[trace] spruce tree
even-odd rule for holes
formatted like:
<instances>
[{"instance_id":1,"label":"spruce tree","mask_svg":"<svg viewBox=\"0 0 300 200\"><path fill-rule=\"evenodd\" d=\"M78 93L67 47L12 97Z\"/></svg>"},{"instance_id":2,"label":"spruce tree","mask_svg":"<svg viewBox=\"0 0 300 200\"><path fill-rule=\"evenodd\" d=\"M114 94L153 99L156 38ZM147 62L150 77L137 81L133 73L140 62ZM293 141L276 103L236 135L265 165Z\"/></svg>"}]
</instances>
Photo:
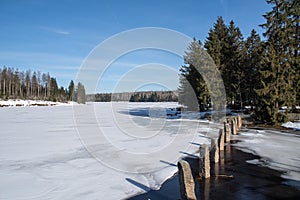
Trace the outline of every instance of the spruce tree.
<instances>
[{"instance_id":1,"label":"spruce tree","mask_svg":"<svg viewBox=\"0 0 300 200\"><path fill-rule=\"evenodd\" d=\"M295 62L292 57L293 57L290 50L291 46L290 44L291 38L296 37L290 33L295 28L290 23L290 14L288 12L290 4L296 0L267 0L267 3L273 5L272 10L264 15L266 23L261 26L266 30L264 36L268 39L265 43L265 53L263 61L262 69L260 70L262 87L256 91L260 98L260 104L258 107L257 113L261 120L274 124L280 122L282 122L286 119L284 114L278 110L283 106L287 106L287 108L291 108L296 102L296 92L294 88L295 84L294 80L297 67L293 66Z\"/></svg>"},{"instance_id":2,"label":"spruce tree","mask_svg":"<svg viewBox=\"0 0 300 200\"><path fill-rule=\"evenodd\" d=\"M209 33L204 45L205 48L214 61L216 65L220 71L223 79L226 90L227 100L228 104L236 103L237 101L242 102L242 92L241 85L243 80L242 65L245 54L243 46L243 37L239 28L238 28L232 20L227 28L222 17L218 17L218 18L212 29L210 29Z\"/></svg>"},{"instance_id":3,"label":"spruce tree","mask_svg":"<svg viewBox=\"0 0 300 200\"><path fill-rule=\"evenodd\" d=\"M204 108L207 104L213 105L212 106L215 111L219 111L223 109L225 105L225 94L223 82L220 74L215 64L213 59L209 55L203 48L201 42L195 39L190 45L185 53L184 58L186 65L180 69L181 73L180 85L179 92L179 100L185 105L194 110L199 110L200 105L200 110ZM214 120L219 120L219 113L217 113L214 118Z\"/></svg>"},{"instance_id":4,"label":"spruce tree","mask_svg":"<svg viewBox=\"0 0 300 200\"><path fill-rule=\"evenodd\" d=\"M203 104L204 105L208 104L209 96L207 87L203 79L198 70L194 65L198 63L201 58L202 53L202 43L194 38L194 41L190 45L187 52L185 53L184 60L186 65L182 66L180 70L181 74L179 92L179 102L187 106L191 110L198 110L200 105L200 109L204 108Z\"/></svg>"},{"instance_id":5,"label":"spruce tree","mask_svg":"<svg viewBox=\"0 0 300 200\"><path fill-rule=\"evenodd\" d=\"M227 59L225 61L224 59L223 79L225 83L226 93L228 101L235 106L239 104L242 108L242 101L243 101L241 92L241 85L244 79L244 75L242 67L243 61L245 54L243 46L244 45L242 33L232 20L228 27L228 39L226 51L225 51L223 56Z\"/></svg>"},{"instance_id":6,"label":"spruce tree","mask_svg":"<svg viewBox=\"0 0 300 200\"><path fill-rule=\"evenodd\" d=\"M68 88L68 96L69 100L73 100L74 91L75 89L75 85L73 81L74 80L71 80L69 85Z\"/></svg>"},{"instance_id":7,"label":"spruce tree","mask_svg":"<svg viewBox=\"0 0 300 200\"><path fill-rule=\"evenodd\" d=\"M228 45L229 33L224 21L222 17L220 15L217 20L212 29L210 29L209 34L209 35L206 40L204 46L207 51L214 61L216 65L221 72L223 72L227 58L226 59L226 54L228 50Z\"/></svg>"},{"instance_id":8,"label":"spruce tree","mask_svg":"<svg viewBox=\"0 0 300 200\"><path fill-rule=\"evenodd\" d=\"M258 98L256 93L255 90L256 89L260 88L260 75L259 70L260 70L263 52L263 44L259 35L254 29L253 29L250 36L246 39L244 47L246 53L244 59L243 68L242 68L244 76L244 80L241 85L244 102L246 105L250 105L253 106L258 104L257 100Z\"/></svg>"}]
</instances>

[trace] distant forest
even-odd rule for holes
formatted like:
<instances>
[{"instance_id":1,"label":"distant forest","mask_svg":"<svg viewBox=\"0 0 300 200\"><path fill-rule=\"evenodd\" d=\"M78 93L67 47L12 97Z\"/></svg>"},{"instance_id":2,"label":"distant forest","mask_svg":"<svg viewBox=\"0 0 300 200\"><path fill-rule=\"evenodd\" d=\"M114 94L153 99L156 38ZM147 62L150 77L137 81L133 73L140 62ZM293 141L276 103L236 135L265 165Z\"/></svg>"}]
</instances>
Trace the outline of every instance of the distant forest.
<instances>
[{"instance_id":1,"label":"distant forest","mask_svg":"<svg viewBox=\"0 0 300 200\"><path fill-rule=\"evenodd\" d=\"M25 71L20 71L17 69L3 66L5 67L0 68L0 99L27 99L42 100L57 101L64 102L73 100L81 103L85 103L85 89L82 83L79 82L76 88L73 80L71 80L68 88L64 88L63 86L59 87L57 83L56 78L51 77L49 73L45 73L37 72L29 70Z\"/></svg>"},{"instance_id":2,"label":"distant forest","mask_svg":"<svg viewBox=\"0 0 300 200\"><path fill-rule=\"evenodd\" d=\"M251 106L254 111L256 119L271 124L286 121L286 112L290 112L300 105L300 31L299 27L300 17L300 0L266 0L272 7L271 11L263 15L265 19L265 23L260 25L265 31L263 34L265 40L261 39L259 34L253 29L249 37L244 39L239 27L231 20L227 26L222 17L219 17L209 32L204 44L196 39L191 43L184 57L185 65L180 68L181 76L179 92L179 99L180 103L187 105L191 103L190 99L184 97L190 95L187 91L191 86L197 97L199 105L206 105L216 102L211 102L211 93L216 91L208 91L208 87L203 78L198 72L201 65L205 67L207 61L203 60L201 49L204 49L210 55L221 74L225 86L227 105L233 108L244 108L244 106ZM281 111L282 107L288 108L285 113Z\"/></svg>"},{"instance_id":3,"label":"distant forest","mask_svg":"<svg viewBox=\"0 0 300 200\"><path fill-rule=\"evenodd\" d=\"M176 91L146 91L142 92L134 92L114 93L115 94L109 93L99 93L97 94L87 95L87 101L102 102L119 101L140 102L177 102L178 100L178 92Z\"/></svg>"}]
</instances>

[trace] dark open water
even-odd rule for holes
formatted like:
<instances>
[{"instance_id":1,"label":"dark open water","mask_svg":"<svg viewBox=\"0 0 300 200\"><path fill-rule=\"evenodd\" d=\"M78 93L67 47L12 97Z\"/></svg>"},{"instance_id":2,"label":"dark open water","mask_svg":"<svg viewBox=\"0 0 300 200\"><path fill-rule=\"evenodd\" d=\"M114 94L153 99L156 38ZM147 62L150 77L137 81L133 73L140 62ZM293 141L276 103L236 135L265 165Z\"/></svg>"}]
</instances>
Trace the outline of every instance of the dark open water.
<instances>
[{"instance_id":1,"label":"dark open water","mask_svg":"<svg viewBox=\"0 0 300 200\"><path fill-rule=\"evenodd\" d=\"M200 181L198 178L196 173L194 173L194 177L196 184L195 188L197 199L204 199L206 200L211 199L234 200L251 200L253 199L258 200L283 199L300 200L300 190L284 184L286 180L280 177L283 172L276 171L269 168L246 163L247 160L258 159L260 158L251 154L240 151L229 145L228 145L221 157L220 163L211 166L212 177L205 181ZM152 190L144 194L129 198L129 200L163 200L170 199L175 200L180 199L180 191L179 187L178 176L176 175L165 182L159 190ZM185 158L191 165L193 171L198 168L198 161L194 158ZM233 178L221 176L214 176L217 175L233 175Z\"/></svg>"}]
</instances>

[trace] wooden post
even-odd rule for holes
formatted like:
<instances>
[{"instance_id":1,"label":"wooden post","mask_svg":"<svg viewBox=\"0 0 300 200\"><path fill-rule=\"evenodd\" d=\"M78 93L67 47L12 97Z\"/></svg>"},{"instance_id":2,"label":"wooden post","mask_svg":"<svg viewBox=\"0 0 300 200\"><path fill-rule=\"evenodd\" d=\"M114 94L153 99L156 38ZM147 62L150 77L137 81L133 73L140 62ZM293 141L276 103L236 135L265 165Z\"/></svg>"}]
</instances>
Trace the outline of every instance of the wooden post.
<instances>
[{"instance_id":1,"label":"wooden post","mask_svg":"<svg viewBox=\"0 0 300 200\"><path fill-rule=\"evenodd\" d=\"M211 141L211 149L210 153L211 159L212 162L217 163L219 162L219 151L218 142L218 138L212 138Z\"/></svg>"},{"instance_id":2,"label":"wooden post","mask_svg":"<svg viewBox=\"0 0 300 200\"><path fill-rule=\"evenodd\" d=\"M238 116L236 116L235 118L234 116L236 129L237 133L239 130L239 123L238 119L239 121Z\"/></svg>"},{"instance_id":3,"label":"wooden post","mask_svg":"<svg viewBox=\"0 0 300 200\"><path fill-rule=\"evenodd\" d=\"M225 139L226 143L229 143L230 141L231 132L230 125L227 123L224 124L225 128Z\"/></svg>"},{"instance_id":4,"label":"wooden post","mask_svg":"<svg viewBox=\"0 0 300 200\"><path fill-rule=\"evenodd\" d=\"M238 126L240 130L242 126L242 119L240 115L238 115Z\"/></svg>"},{"instance_id":5,"label":"wooden post","mask_svg":"<svg viewBox=\"0 0 300 200\"><path fill-rule=\"evenodd\" d=\"M206 179L205 181L204 179L204 187L203 191L204 195L204 200L209 200L210 198L210 179Z\"/></svg>"},{"instance_id":6,"label":"wooden post","mask_svg":"<svg viewBox=\"0 0 300 200\"><path fill-rule=\"evenodd\" d=\"M199 168L199 174L200 178L204 178L205 179L210 177L210 159L208 146L205 144L204 144L200 146L200 151Z\"/></svg>"},{"instance_id":7,"label":"wooden post","mask_svg":"<svg viewBox=\"0 0 300 200\"><path fill-rule=\"evenodd\" d=\"M239 121L238 116L236 116L235 119L235 124L237 132L238 132L240 128L239 126L239 122L238 119Z\"/></svg>"},{"instance_id":8,"label":"wooden post","mask_svg":"<svg viewBox=\"0 0 300 200\"><path fill-rule=\"evenodd\" d=\"M218 146L219 144L219 150L222 151L224 150L224 142L225 138L224 133L224 128L223 128L219 130L219 139L218 142L219 140Z\"/></svg>"},{"instance_id":9,"label":"wooden post","mask_svg":"<svg viewBox=\"0 0 300 200\"><path fill-rule=\"evenodd\" d=\"M237 132L236 127L235 118L232 118L231 121L231 131L232 135L236 135Z\"/></svg>"},{"instance_id":10,"label":"wooden post","mask_svg":"<svg viewBox=\"0 0 300 200\"><path fill-rule=\"evenodd\" d=\"M194 187L195 187L194 180L192 175L191 170L189 163L183 160L181 160L177 163L178 169L178 174L180 186L181 199L184 200L196 200L195 192Z\"/></svg>"}]
</instances>

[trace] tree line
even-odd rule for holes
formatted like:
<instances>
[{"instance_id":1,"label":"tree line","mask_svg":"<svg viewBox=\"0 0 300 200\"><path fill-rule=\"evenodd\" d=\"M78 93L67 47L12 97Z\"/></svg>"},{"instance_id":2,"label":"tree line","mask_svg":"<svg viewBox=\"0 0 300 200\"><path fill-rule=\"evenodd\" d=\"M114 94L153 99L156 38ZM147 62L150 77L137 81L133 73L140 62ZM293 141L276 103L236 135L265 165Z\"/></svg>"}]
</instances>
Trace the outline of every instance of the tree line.
<instances>
[{"instance_id":1,"label":"tree line","mask_svg":"<svg viewBox=\"0 0 300 200\"><path fill-rule=\"evenodd\" d=\"M175 92L171 91L160 91L162 92L156 91L150 91L148 92L137 92L131 95L129 101L132 102L177 102L178 100L178 98Z\"/></svg>"},{"instance_id":2,"label":"tree line","mask_svg":"<svg viewBox=\"0 0 300 200\"><path fill-rule=\"evenodd\" d=\"M102 93L87 95L87 101L102 102L119 101L140 102L177 102L178 100L178 92L176 91L141 91L139 92L133 92L113 93Z\"/></svg>"},{"instance_id":3,"label":"tree line","mask_svg":"<svg viewBox=\"0 0 300 200\"><path fill-rule=\"evenodd\" d=\"M197 66L194 66L195 61L203 59L199 53L199 48L204 49L210 55L221 74L224 84L226 92L226 102L229 108L242 108L245 106L251 106L255 112L255 116L258 120L274 124L278 122L284 122L287 114L280 111L281 107L286 107L288 112L294 109L300 102L300 72L299 45L300 37L299 30L300 0L267 0L268 4L272 5L272 10L264 15L266 22L260 26L266 31L263 33L264 41L253 28L249 37L244 39L240 29L233 20L226 25L222 17L219 17L209 32L204 44L195 39L190 45L184 57L185 65L180 68L181 75L179 91L181 97L179 101L187 106L190 102L183 96L187 95L187 88L191 87L195 93L199 105L205 105L213 103L211 100L210 92L202 76L198 73Z\"/></svg>"},{"instance_id":4,"label":"tree line","mask_svg":"<svg viewBox=\"0 0 300 200\"><path fill-rule=\"evenodd\" d=\"M56 78L50 76L49 72L47 73L43 73L29 70L23 71L9 67L3 66L5 67L0 68L0 99L25 99L42 100L57 101L64 102L73 100L81 103L85 103L85 89L82 83L79 82L76 88L72 79L68 87L69 88L60 87L58 86Z\"/></svg>"}]
</instances>

